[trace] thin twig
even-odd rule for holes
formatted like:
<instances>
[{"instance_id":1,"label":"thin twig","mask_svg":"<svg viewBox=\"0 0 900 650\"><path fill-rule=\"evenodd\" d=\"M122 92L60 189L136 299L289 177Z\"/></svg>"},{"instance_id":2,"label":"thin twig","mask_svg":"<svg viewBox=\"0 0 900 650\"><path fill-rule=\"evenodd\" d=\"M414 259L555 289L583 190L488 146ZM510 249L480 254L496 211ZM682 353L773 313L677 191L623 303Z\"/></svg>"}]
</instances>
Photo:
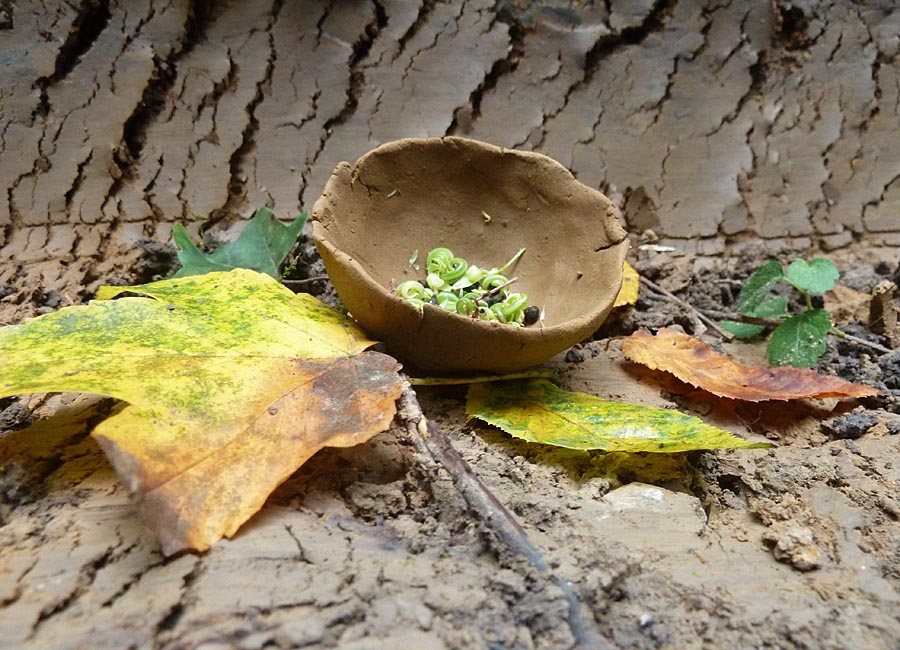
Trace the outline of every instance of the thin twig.
<instances>
[{"instance_id":1,"label":"thin twig","mask_svg":"<svg viewBox=\"0 0 900 650\"><path fill-rule=\"evenodd\" d=\"M776 326L784 321L781 319L772 319L750 316L722 311L708 309L703 312L709 316L721 320L727 320L739 323L772 326Z\"/></svg>"},{"instance_id":2,"label":"thin twig","mask_svg":"<svg viewBox=\"0 0 900 650\"><path fill-rule=\"evenodd\" d=\"M506 288L518 280L518 276L515 276L504 283L493 288L485 293L483 297L492 296Z\"/></svg>"},{"instance_id":3,"label":"thin twig","mask_svg":"<svg viewBox=\"0 0 900 650\"><path fill-rule=\"evenodd\" d=\"M844 332L836 327L832 327L829 331L833 335L847 340L859 345L873 349L883 354L891 353L891 350L881 345Z\"/></svg>"},{"instance_id":4,"label":"thin twig","mask_svg":"<svg viewBox=\"0 0 900 650\"><path fill-rule=\"evenodd\" d=\"M688 310L700 320L707 325L723 338L727 341L731 341L735 336L723 329L711 318L691 305L655 283L640 275L640 282L652 291L664 297Z\"/></svg>"},{"instance_id":5,"label":"thin twig","mask_svg":"<svg viewBox=\"0 0 900 650\"><path fill-rule=\"evenodd\" d=\"M569 607L568 625L580 649L610 649L610 644L600 634L593 622L584 620L581 614L581 605L571 583L567 580L551 572L545 559L529 539L523 528L514 515L495 497L451 444L439 427L425 418L412 387L407 383L400 400L400 417L420 454L441 466L447 471L469 507L480 516L484 523L504 544L527 560L533 567L546 576L563 592Z\"/></svg>"},{"instance_id":6,"label":"thin twig","mask_svg":"<svg viewBox=\"0 0 900 650\"><path fill-rule=\"evenodd\" d=\"M434 386L463 385L475 383L484 383L517 379L536 378L552 378L556 376L555 373L548 371L522 371L524 372L513 373L502 375L489 375L469 377L408 377L409 383L413 385Z\"/></svg>"},{"instance_id":7,"label":"thin twig","mask_svg":"<svg viewBox=\"0 0 900 650\"><path fill-rule=\"evenodd\" d=\"M282 283L286 285L293 284L306 284L315 282L328 280L330 278L324 275L322 276L314 276L309 278L293 280L282 280Z\"/></svg>"}]
</instances>

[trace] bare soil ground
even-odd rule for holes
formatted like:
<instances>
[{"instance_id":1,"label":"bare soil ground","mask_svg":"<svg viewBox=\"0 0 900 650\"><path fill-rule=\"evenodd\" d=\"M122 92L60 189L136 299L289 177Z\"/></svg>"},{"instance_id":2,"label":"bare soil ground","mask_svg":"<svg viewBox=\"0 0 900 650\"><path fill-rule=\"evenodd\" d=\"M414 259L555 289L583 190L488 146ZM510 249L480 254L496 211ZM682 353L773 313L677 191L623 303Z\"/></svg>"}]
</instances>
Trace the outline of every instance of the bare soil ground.
<instances>
[{"instance_id":1,"label":"bare soil ground","mask_svg":"<svg viewBox=\"0 0 900 650\"><path fill-rule=\"evenodd\" d=\"M874 282L896 277L900 222L898 12L893 2L617 0L608 2L402 1L359 2L30 2L0 3L0 323L6 324L90 298L99 284L145 283L172 267L171 224L184 220L210 240L233 237L253 208L266 204L286 219L315 200L334 165L399 136L465 135L550 154L618 203L634 236L652 228L675 252L638 251L638 270L698 308L721 308L762 259L828 254L840 267L847 290L829 304L849 332L888 345L863 322ZM513 510L555 574L571 581L586 620L615 648L897 648L900 644L899 357L833 340L819 370L882 388L882 396L861 402L741 405L718 399L622 361L616 337L636 328L677 324L698 335L694 318L672 303L643 296L634 310L615 315L596 336L553 361L565 388L687 411L745 437L775 442L773 449L652 456L574 452L528 444L464 419L464 388L419 389L420 402L499 500ZM403 432L396 428L357 448L319 453L277 491L250 524L206 553L163 558L89 431L117 405L97 397L52 394L4 401L0 415L0 648L565 648L573 645L568 604L560 587L512 553L465 504L445 471L424 471ZM739 358L762 362L760 345L723 344L707 332L703 340ZM307 245L296 278L322 274ZM317 280L310 287L327 298L328 284Z\"/></svg>"},{"instance_id":2,"label":"bare soil ground","mask_svg":"<svg viewBox=\"0 0 900 650\"><path fill-rule=\"evenodd\" d=\"M897 456L900 451L900 389L895 380L900 351L880 355L832 341L819 369L882 388L882 396L864 402L828 400L748 405L722 400L624 361L614 338L639 326L696 325L690 314L673 303L643 295L637 306L617 313L598 334L551 362L565 387L613 399L684 410L745 437L776 442L773 449L660 455L585 453L520 442L490 427L465 421L463 387L418 389L420 402L495 495L515 513L555 574L572 582L585 619L616 647L895 648L900 639L897 613L900 548ZM445 472L423 472L402 429L396 428L357 448L323 451L278 489L264 509L233 540L220 542L209 553L165 559L135 517L127 495L89 435L90 427L115 407L111 401L70 395L13 401L1 414L10 429L2 439L3 639L5 647L272 647L562 648L573 646L567 601L558 587L505 546L463 501ZM726 260L643 252L637 266L695 304L720 305L723 287L748 275L759 257L752 252ZM861 295L898 267L869 254L868 262L848 253L845 275ZM759 358L759 345L726 344L707 334L704 339L740 359Z\"/></svg>"}]
</instances>

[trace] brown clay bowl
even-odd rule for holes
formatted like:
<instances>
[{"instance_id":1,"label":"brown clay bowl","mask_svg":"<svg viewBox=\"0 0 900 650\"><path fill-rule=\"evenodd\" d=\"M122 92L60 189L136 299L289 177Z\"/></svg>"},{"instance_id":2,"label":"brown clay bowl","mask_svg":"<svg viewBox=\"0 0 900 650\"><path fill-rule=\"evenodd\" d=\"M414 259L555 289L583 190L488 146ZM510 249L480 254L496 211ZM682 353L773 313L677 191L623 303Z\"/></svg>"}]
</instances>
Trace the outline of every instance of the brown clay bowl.
<instances>
[{"instance_id":1,"label":"brown clay bowl","mask_svg":"<svg viewBox=\"0 0 900 650\"><path fill-rule=\"evenodd\" d=\"M592 334L608 315L621 284L623 263L629 245L616 208L603 194L577 182L567 169L544 155L505 149L469 139L448 137L427 139L406 139L388 143L366 154L353 165L342 161L336 168L312 211L313 237L338 294L351 314L371 336L384 342L394 355L423 371L435 373L505 373L517 371L543 361ZM526 328L468 318L427 304L422 312L390 290L408 279L423 280L426 253L441 245L482 268L501 267L522 247L528 249L507 276L518 276L513 290L528 294L529 302L542 308L544 320ZM419 271L408 262L417 249Z\"/></svg>"}]
</instances>

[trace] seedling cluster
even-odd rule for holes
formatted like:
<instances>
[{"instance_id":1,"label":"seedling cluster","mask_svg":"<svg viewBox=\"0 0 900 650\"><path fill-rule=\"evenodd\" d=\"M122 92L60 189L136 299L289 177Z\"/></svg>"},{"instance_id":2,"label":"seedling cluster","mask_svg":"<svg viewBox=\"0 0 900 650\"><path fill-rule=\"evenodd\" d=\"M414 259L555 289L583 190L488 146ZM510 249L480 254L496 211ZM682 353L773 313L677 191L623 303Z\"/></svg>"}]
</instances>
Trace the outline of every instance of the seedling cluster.
<instances>
[{"instance_id":1,"label":"seedling cluster","mask_svg":"<svg viewBox=\"0 0 900 650\"><path fill-rule=\"evenodd\" d=\"M774 321L777 325L772 333L767 346L769 363L774 366L811 367L824 352L826 335L833 330L829 311L814 307L812 297L819 296L832 289L839 276L838 270L830 260L819 258L810 261L794 260L785 270L778 261L771 261L758 268L740 292L736 306L736 311L744 317ZM779 281L790 285L802 295L806 308L802 313L790 315L788 311L789 299L784 296L769 297L770 292ZM763 332L767 325L724 320L719 324L739 339L748 339Z\"/></svg>"},{"instance_id":2,"label":"seedling cluster","mask_svg":"<svg viewBox=\"0 0 900 650\"><path fill-rule=\"evenodd\" d=\"M424 281L412 280L403 282L396 288L395 293L423 311L425 304L433 304L446 311L474 318L518 326L526 326L537 322L540 314L538 307L528 305L528 296L523 293L511 292L509 288L518 278L508 278L503 273L518 261L525 249L520 249L503 267L486 270L476 265L469 265L465 259L455 256L449 248L439 247L429 252L426 261L426 276ZM418 254L414 254L411 263L415 261Z\"/></svg>"}]
</instances>

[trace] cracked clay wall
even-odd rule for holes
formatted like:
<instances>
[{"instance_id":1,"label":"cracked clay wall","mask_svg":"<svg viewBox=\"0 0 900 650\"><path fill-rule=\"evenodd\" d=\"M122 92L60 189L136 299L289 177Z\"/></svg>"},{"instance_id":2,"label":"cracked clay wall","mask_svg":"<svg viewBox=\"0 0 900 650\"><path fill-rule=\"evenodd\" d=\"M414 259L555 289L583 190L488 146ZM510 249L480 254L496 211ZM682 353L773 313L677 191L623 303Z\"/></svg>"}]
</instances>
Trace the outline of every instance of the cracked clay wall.
<instances>
[{"instance_id":1,"label":"cracked clay wall","mask_svg":"<svg viewBox=\"0 0 900 650\"><path fill-rule=\"evenodd\" d=\"M295 2L113 1L71 3L23 1L0 4L0 288L19 303L54 287L73 300L121 272L138 257L140 240L169 241L172 222L204 223L227 236L256 206L269 205L284 219L312 205L337 161L353 159L383 142L406 136L462 135L548 154L572 169L580 180L607 193L620 205L633 232L651 228L663 237L688 239L699 251L714 252L743 237L784 238L798 246L840 247L858 239L875 244L900 244L900 142L896 137L900 99L898 56L899 9L890 1L623 0L543 3L503 0Z\"/></svg>"}]
</instances>

